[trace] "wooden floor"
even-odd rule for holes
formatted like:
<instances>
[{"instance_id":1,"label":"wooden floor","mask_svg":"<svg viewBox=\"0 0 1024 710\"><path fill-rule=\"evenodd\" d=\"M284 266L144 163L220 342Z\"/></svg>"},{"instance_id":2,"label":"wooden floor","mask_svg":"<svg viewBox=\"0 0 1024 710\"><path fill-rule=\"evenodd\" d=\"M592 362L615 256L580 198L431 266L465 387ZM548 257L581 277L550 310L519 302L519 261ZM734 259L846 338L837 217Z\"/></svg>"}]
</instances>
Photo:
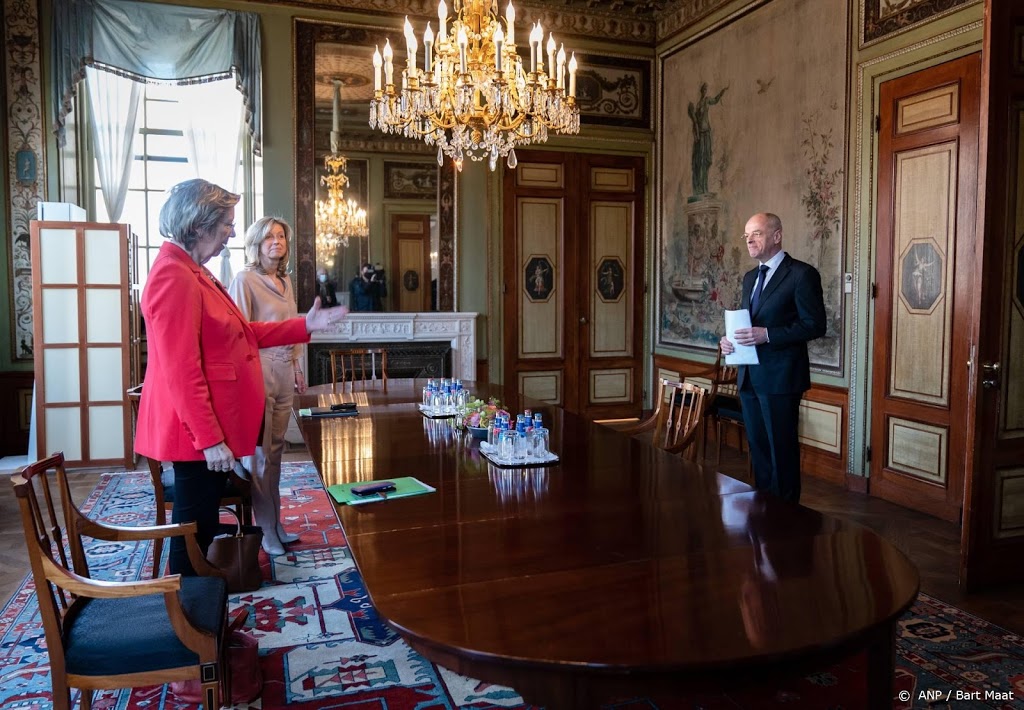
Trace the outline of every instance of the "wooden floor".
<instances>
[{"instance_id":1,"label":"wooden floor","mask_svg":"<svg viewBox=\"0 0 1024 710\"><path fill-rule=\"evenodd\" d=\"M960 527L876 498L848 491L805 474L803 482L803 504L830 515L855 521L874 530L906 553L919 568L922 579L922 591L966 610L1018 634L1024 634L1024 584L966 596L959 590L957 582L959 559ZM0 481L0 605L5 604L20 585L28 567L18 509L10 483ZM73 495L77 501L84 501L99 480L99 472L75 472L71 474ZM725 449L719 470L737 478L746 479L746 462L737 451ZM309 460L305 452L287 455L288 460ZM1021 564L1009 559L1006 564ZM9 479L9 471L1 475Z\"/></svg>"}]
</instances>

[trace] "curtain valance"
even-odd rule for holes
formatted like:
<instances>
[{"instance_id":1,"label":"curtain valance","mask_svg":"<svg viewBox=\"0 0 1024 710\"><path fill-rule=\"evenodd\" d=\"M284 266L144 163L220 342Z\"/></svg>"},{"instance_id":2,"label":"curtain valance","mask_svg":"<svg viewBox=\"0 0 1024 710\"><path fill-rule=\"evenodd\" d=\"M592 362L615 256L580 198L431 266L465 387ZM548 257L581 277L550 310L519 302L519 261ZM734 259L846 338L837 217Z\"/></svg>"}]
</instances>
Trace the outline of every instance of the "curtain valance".
<instances>
[{"instance_id":1,"label":"curtain valance","mask_svg":"<svg viewBox=\"0 0 1024 710\"><path fill-rule=\"evenodd\" d=\"M86 65L112 72L141 82L198 83L234 76L245 105L246 121L256 154L261 153L261 33L258 15L251 13L197 8L122 0L55 0L53 6L52 44L54 51L52 86L56 114L54 130L59 142L63 145L65 117L71 111L78 82L84 78Z\"/></svg>"}]
</instances>

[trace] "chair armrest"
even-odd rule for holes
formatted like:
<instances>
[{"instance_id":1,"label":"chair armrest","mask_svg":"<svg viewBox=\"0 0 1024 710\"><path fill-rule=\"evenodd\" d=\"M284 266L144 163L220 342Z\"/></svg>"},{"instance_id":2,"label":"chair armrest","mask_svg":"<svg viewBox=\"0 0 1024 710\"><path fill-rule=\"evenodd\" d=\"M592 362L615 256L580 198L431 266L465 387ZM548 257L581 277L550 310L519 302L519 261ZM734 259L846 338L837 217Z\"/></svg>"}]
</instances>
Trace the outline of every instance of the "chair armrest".
<instances>
[{"instance_id":1,"label":"chair armrest","mask_svg":"<svg viewBox=\"0 0 1024 710\"><path fill-rule=\"evenodd\" d=\"M83 517L78 519L77 528L78 533L97 539L108 541L134 541L164 539L177 536L195 535L198 526L193 522L152 526L112 526L87 518Z\"/></svg>"},{"instance_id":2,"label":"chair armrest","mask_svg":"<svg viewBox=\"0 0 1024 710\"><path fill-rule=\"evenodd\" d=\"M62 567L44 556L41 561L47 579L59 587L80 597L93 598L125 598L155 594L177 593L181 588L180 575L177 574L154 579L129 582L120 582L93 580L70 571Z\"/></svg>"},{"instance_id":3,"label":"chair armrest","mask_svg":"<svg viewBox=\"0 0 1024 710\"><path fill-rule=\"evenodd\" d=\"M656 427L658 418L660 413L659 409L655 409L654 413L645 420L643 420L632 426L617 430L624 435L630 436L652 430Z\"/></svg>"}]
</instances>

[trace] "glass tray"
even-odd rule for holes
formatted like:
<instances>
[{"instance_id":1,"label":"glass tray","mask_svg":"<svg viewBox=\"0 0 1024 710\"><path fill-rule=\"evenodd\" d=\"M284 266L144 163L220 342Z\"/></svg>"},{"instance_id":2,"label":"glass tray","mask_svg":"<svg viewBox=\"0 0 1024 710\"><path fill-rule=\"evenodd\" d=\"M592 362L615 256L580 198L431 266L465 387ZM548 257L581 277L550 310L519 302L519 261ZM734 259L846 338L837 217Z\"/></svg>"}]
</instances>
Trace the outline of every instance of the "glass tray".
<instances>
[{"instance_id":1,"label":"glass tray","mask_svg":"<svg viewBox=\"0 0 1024 710\"><path fill-rule=\"evenodd\" d=\"M436 412L434 408L420 403L418 407L422 414L427 417L433 419L455 418L459 416L457 412L444 413Z\"/></svg>"},{"instance_id":2,"label":"glass tray","mask_svg":"<svg viewBox=\"0 0 1024 710\"><path fill-rule=\"evenodd\" d=\"M559 456L549 451L540 457L530 455L523 459L507 459L498 457L497 447L482 441L479 446L480 451L486 459L495 465L502 468L526 468L552 465L560 461Z\"/></svg>"}]
</instances>

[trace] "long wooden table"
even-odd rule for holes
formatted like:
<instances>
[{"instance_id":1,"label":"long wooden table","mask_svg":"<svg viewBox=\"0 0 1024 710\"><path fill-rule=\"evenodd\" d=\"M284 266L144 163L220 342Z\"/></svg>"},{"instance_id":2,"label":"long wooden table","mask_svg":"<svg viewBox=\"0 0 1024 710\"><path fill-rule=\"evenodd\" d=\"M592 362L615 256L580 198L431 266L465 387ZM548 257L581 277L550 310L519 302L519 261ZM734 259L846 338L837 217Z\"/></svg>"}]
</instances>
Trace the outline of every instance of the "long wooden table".
<instances>
[{"instance_id":1,"label":"long wooden table","mask_svg":"<svg viewBox=\"0 0 1024 710\"><path fill-rule=\"evenodd\" d=\"M820 667L862 650L867 650L868 707L888 707L892 700L895 623L917 597L919 573L902 553L869 530L757 492L744 483L692 464L552 406L540 406L560 463L547 468L499 469L484 460L472 438L453 429L448 421L427 419L417 410L423 381L389 381L387 395L379 389L334 392L329 384L296 399L296 408L346 401L359 403L359 417L298 420L324 484L412 475L438 489L432 494L337 510L354 559L377 611L422 655L457 672L515 688L529 702L549 707L594 708L608 697L730 687ZM499 396L515 414L522 400L493 385L468 385L475 394Z\"/></svg>"}]
</instances>

